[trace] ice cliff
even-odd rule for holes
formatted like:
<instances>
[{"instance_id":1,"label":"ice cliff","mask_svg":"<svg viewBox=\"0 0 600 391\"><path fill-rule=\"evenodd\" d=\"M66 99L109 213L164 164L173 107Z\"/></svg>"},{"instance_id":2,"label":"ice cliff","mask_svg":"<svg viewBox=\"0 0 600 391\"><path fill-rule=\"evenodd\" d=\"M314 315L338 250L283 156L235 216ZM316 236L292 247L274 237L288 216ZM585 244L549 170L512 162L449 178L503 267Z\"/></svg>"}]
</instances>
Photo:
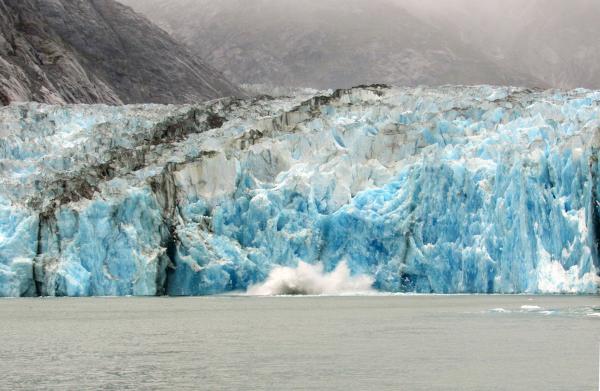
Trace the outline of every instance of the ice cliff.
<instances>
[{"instance_id":1,"label":"ice cliff","mask_svg":"<svg viewBox=\"0 0 600 391\"><path fill-rule=\"evenodd\" d=\"M597 293L599 284L600 191L598 153L600 145L600 91L544 91L487 87L395 88L371 86L316 95L305 100L293 98L224 99L190 106L53 106L34 104L11 105L0 109L0 296L70 295L205 295L245 289L266 280L273 268L322 263L325 274L342 264L353 275L368 275L375 289L394 292L480 293L553 292Z\"/></svg>"}]
</instances>

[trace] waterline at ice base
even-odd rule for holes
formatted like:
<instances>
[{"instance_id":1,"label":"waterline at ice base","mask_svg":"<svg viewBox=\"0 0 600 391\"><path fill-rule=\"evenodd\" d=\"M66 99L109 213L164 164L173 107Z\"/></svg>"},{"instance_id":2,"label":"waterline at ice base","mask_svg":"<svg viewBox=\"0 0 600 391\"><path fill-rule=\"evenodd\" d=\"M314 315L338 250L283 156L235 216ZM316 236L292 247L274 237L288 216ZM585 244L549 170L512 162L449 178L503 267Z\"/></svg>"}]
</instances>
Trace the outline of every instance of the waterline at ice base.
<instances>
[{"instance_id":1,"label":"waterline at ice base","mask_svg":"<svg viewBox=\"0 0 600 391\"><path fill-rule=\"evenodd\" d=\"M598 293L600 236L600 91L541 91L487 86L469 87L409 88L370 86L284 98L225 99L187 106L138 105L132 106L14 104L0 109L0 296L208 295L262 288L265 293L282 293L272 275L285 276L283 293L315 293L288 291L289 281L309 281L307 286L327 292L329 283L351 289L424 293Z\"/></svg>"}]
</instances>

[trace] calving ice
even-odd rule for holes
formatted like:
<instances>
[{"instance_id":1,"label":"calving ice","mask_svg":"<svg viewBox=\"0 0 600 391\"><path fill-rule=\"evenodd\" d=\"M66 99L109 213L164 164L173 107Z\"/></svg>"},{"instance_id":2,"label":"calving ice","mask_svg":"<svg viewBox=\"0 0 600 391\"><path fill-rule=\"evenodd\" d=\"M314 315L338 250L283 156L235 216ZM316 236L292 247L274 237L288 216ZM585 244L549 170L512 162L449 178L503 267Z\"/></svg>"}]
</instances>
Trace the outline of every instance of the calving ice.
<instances>
[{"instance_id":1,"label":"calving ice","mask_svg":"<svg viewBox=\"0 0 600 391\"><path fill-rule=\"evenodd\" d=\"M600 190L598 152L600 145L600 92L585 90L563 91L534 91L515 88L477 87L401 88L371 86L318 94L309 98L224 99L196 105L81 106L13 105L0 109L0 296L69 295L204 295L284 285L283 292L297 279L306 287L328 292L327 282L392 292L450 293L597 292L599 283Z\"/></svg>"}]
</instances>

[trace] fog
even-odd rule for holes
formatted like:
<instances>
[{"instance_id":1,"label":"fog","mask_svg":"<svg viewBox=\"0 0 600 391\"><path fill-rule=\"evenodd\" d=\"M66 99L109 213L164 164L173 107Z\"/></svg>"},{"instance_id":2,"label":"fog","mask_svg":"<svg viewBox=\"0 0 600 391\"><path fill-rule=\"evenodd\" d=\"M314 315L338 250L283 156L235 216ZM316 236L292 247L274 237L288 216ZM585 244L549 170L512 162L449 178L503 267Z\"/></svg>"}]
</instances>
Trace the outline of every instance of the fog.
<instances>
[{"instance_id":1,"label":"fog","mask_svg":"<svg viewBox=\"0 0 600 391\"><path fill-rule=\"evenodd\" d=\"M600 88L600 2L593 0L362 0L218 0L122 0L127 4L146 15L236 82L324 88L346 86L359 83L383 82L402 85L477 84L509 84L533 87Z\"/></svg>"}]
</instances>

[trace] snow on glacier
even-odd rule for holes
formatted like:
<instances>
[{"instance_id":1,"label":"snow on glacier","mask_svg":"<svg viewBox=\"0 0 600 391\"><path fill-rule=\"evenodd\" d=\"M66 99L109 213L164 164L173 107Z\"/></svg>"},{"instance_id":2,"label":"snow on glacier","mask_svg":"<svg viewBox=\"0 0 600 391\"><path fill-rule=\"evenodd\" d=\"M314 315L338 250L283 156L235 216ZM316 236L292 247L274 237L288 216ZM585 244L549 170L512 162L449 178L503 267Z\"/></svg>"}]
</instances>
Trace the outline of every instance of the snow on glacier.
<instances>
[{"instance_id":1,"label":"snow on glacier","mask_svg":"<svg viewBox=\"0 0 600 391\"><path fill-rule=\"evenodd\" d=\"M539 91L494 87L391 88L373 85L300 98L225 99L189 106L51 106L35 104L11 105L0 111L0 296L69 295L204 295L301 282L315 291L330 292L322 281L367 281L380 291L434 293L597 293L600 219L598 154L600 123L600 91ZM336 279L346 269L352 276Z\"/></svg>"}]
</instances>

